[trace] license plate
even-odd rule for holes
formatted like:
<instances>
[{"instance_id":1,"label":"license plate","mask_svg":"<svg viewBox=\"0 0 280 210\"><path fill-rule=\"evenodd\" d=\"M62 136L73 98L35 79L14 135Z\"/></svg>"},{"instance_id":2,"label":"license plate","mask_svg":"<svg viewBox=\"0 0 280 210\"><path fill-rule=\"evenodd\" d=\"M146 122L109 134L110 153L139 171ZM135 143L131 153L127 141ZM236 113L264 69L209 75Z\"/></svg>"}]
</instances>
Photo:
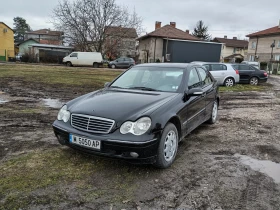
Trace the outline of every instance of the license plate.
<instances>
[{"instance_id":1,"label":"license plate","mask_svg":"<svg viewBox=\"0 0 280 210\"><path fill-rule=\"evenodd\" d=\"M88 148L100 150L101 146L101 141L97 140L93 140L82 137L77 136L72 134L71 133L69 139L70 143L83 146Z\"/></svg>"}]
</instances>

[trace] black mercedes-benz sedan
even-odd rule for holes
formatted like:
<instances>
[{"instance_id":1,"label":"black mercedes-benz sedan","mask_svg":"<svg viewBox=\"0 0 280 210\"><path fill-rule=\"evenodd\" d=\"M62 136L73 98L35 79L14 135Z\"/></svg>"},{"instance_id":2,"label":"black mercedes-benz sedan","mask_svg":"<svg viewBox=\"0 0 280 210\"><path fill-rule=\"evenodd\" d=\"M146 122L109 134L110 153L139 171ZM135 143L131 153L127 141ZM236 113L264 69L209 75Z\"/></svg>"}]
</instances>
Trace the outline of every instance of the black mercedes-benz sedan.
<instances>
[{"instance_id":1,"label":"black mercedes-benz sedan","mask_svg":"<svg viewBox=\"0 0 280 210\"><path fill-rule=\"evenodd\" d=\"M206 69L196 64L157 63L155 64L143 64L132 67L126 71L110 83L106 83L103 89L81 96L65 104L58 113L57 119L53 124L53 128L56 136L61 144L84 152L111 157L124 159L136 163L149 163L161 168L167 168L174 162L178 147L178 143L189 133L201 124L207 121L212 124L216 122L218 113L219 97L217 83Z\"/></svg>"}]
</instances>

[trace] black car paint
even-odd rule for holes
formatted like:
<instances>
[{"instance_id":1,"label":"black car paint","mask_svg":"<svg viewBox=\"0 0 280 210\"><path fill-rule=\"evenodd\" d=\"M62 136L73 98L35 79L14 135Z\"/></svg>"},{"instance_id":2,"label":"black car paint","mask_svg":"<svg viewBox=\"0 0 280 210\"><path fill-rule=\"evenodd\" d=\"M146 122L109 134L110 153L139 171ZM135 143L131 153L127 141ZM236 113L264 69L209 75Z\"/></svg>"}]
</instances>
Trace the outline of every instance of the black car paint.
<instances>
[{"instance_id":1,"label":"black car paint","mask_svg":"<svg viewBox=\"0 0 280 210\"><path fill-rule=\"evenodd\" d=\"M210 74L209 74L213 81L212 84L201 88L204 94L197 96L188 96L189 92L187 82L182 82L176 93L167 92L132 90L113 88L109 86L97 91L85 95L75 99L67 103L68 110L72 113L76 113L96 116L115 120L116 123L112 131L108 134L97 134L84 132L74 128L71 125L70 120L66 123L56 120L53 125L54 131L57 137L59 136L60 143L65 144L75 149L90 153L118 158L122 158L133 162L148 163L154 163L161 134L168 121L174 123L178 130L180 139L182 139L195 128L210 118L214 101L219 99L218 88L217 84ZM120 127L126 120L135 121L144 116L149 116L152 120L152 126L144 135L136 136L130 133L124 135L120 133ZM69 143L69 133L95 140L101 140L101 151L92 150L78 146ZM173 67L184 68L184 72L182 81L188 81L190 69L201 66L189 64L145 64L140 66L155 66L164 68ZM130 152L136 152L140 155L137 159L126 155Z\"/></svg>"},{"instance_id":2,"label":"black car paint","mask_svg":"<svg viewBox=\"0 0 280 210\"><path fill-rule=\"evenodd\" d=\"M251 65L243 64L236 64L232 65L234 69L239 71L240 79L239 83L249 83L251 78L253 77L257 77L259 80L259 82L266 82L268 78L268 77L264 75L265 71L261 70L260 70L256 68Z\"/></svg>"}]
</instances>

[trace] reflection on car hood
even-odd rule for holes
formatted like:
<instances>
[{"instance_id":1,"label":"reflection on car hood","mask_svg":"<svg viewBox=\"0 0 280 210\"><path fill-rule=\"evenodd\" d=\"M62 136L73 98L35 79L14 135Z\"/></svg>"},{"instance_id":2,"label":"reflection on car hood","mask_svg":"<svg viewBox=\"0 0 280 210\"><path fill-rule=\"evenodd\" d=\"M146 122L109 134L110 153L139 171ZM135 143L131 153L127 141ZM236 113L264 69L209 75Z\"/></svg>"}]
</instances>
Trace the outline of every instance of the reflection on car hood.
<instances>
[{"instance_id":1,"label":"reflection on car hood","mask_svg":"<svg viewBox=\"0 0 280 210\"><path fill-rule=\"evenodd\" d=\"M155 110L179 94L177 93L154 92L130 90L104 89L84 96L79 99L74 101L74 103L70 102L68 108L71 113L76 113L90 115L112 119L121 122L128 120L135 120L139 117L144 115L148 115Z\"/></svg>"}]
</instances>

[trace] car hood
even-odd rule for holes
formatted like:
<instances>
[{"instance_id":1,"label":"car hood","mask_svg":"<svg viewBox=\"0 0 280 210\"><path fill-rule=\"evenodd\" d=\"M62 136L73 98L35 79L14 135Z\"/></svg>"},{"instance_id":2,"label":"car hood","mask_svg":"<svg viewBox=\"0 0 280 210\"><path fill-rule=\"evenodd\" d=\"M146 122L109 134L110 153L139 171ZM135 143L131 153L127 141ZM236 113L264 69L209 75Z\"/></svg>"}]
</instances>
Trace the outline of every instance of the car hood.
<instances>
[{"instance_id":1,"label":"car hood","mask_svg":"<svg viewBox=\"0 0 280 210\"><path fill-rule=\"evenodd\" d=\"M164 104L171 100L179 94L177 93L157 92L153 92L133 90L121 90L107 88L96 92L91 93L79 98L73 102L68 104L68 108L71 113L90 115L100 117L111 119L116 121L121 122L128 120L137 120L137 118L151 114L152 112L160 107Z\"/></svg>"}]
</instances>

